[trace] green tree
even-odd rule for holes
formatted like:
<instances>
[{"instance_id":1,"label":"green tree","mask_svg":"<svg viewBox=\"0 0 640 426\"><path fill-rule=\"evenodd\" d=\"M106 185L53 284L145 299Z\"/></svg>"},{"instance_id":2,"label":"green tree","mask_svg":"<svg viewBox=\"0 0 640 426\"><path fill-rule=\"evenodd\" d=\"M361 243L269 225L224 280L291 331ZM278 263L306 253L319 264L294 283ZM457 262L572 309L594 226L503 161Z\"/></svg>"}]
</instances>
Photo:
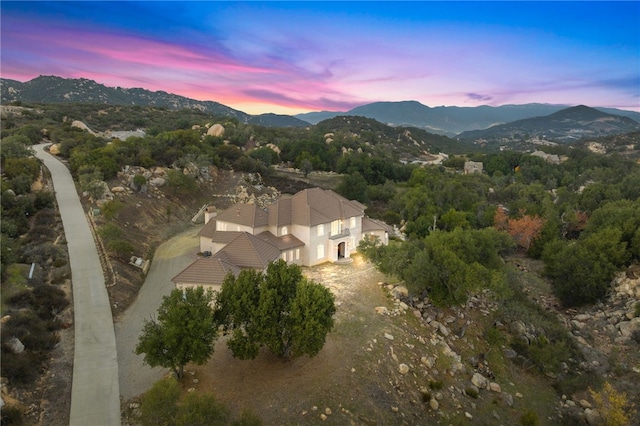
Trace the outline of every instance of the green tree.
<instances>
[{"instance_id":1,"label":"green tree","mask_svg":"<svg viewBox=\"0 0 640 426\"><path fill-rule=\"evenodd\" d=\"M569 243L558 240L548 244L543 251L544 273L551 278L554 292L565 306L576 306L595 302L606 295L609 288L609 284L616 271L628 261L629 255L626 249L627 244L621 240L622 231L612 228L606 228L585 238Z\"/></svg>"},{"instance_id":2,"label":"green tree","mask_svg":"<svg viewBox=\"0 0 640 426\"><path fill-rule=\"evenodd\" d=\"M261 346L265 346L271 351L287 360L302 355L316 356L324 345L326 336L333 326L333 316L335 312L334 296L327 288L304 278L298 265L287 265L285 261L279 260L268 266L266 273L246 270L242 271L237 278L230 275L226 278L217 301L216 309L219 319L226 329L232 330L232 338L227 342L235 357L243 359L255 358Z\"/></svg>"},{"instance_id":3,"label":"green tree","mask_svg":"<svg viewBox=\"0 0 640 426\"><path fill-rule=\"evenodd\" d=\"M338 186L337 191L339 193L349 200L356 200L365 203L369 201L367 195L367 182L363 176L358 172L356 172L344 176L340 185Z\"/></svg>"},{"instance_id":4,"label":"green tree","mask_svg":"<svg viewBox=\"0 0 640 426\"><path fill-rule=\"evenodd\" d=\"M158 320L146 320L136 350L136 354L144 354L144 362L152 367L159 366L171 369L179 379L183 376L184 366L191 361L199 365L204 364L212 354L217 333L213 310L210 305L214 296L211 291L206 291L201 287L184 289L174 289L168 296L164 296L158 312Z\"/></svg>"},{"instance_id":5,"label":"green tree","mask_svg":"<svg viewBox=\"0 0 640 426\"><path fill-rule=\"evenodd\" d=\"M79 183L82 190L88 193L91 198L95 200L101 199L105 192L105 188L103 182L103 176L100 170L96 169L92 169L80 174L79 177Z\"/></svg>"}]
</instances>

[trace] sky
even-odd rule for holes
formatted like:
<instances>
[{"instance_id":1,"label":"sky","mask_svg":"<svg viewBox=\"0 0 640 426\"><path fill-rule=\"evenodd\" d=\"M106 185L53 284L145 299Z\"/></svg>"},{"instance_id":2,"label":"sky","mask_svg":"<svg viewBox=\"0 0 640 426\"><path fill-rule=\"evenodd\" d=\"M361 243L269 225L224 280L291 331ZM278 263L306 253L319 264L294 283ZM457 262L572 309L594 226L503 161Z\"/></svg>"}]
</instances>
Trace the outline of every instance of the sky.
<instances>
[{"instance_id":1,"label":"sky","mask_svg":"<svg viewBox=\"0 0 640 426\"><path fill-rule=\"evenodd\" d=\"M613 2L452 2L440 1L416 2L234 2L214 1L182 2L0 1L0 77L24 82L41 75L91 79L108 86L161 90L199 100L212 100L251 114L267 113L292 114L314 111L344 111L370 102L416 100L428 106L467 106L542 103L610 107L640 111L640 1Z\"/></svg>"}]
</instances>

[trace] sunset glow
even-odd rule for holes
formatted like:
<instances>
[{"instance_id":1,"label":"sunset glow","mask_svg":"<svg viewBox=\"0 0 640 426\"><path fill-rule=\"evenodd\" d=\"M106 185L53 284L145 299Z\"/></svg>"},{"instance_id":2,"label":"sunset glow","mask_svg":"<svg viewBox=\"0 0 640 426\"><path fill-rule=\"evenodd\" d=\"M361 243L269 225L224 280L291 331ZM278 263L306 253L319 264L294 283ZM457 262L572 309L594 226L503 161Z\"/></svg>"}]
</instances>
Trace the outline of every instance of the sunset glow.
<instances>
[{"instance_id":1,"label":"sunset glow","mask_svg":"<svg viewBox=\"0 0 640 426\"><path fill-rule=\"evenodd\" d=\"M1 77L23 81L42 75L91 79L108 86L161 90L200 100L212 100L252 114L269 112L290 114L322 110L345 111L359 105L377 101L416 100L428 106L453 105L464 106L518 104L533 102L612 107L640 111L640 2L291 2L1 2Z\"/></svg>"}]
</instances>

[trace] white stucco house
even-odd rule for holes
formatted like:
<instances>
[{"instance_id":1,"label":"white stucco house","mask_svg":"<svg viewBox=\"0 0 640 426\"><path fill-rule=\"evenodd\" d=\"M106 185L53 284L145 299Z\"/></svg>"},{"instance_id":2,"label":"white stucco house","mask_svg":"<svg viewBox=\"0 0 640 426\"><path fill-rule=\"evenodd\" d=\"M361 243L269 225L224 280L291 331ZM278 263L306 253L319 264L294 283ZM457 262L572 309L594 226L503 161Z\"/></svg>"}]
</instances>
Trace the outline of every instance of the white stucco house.
<instances>
[{"instance_id":1,"label":"white stucco house","mask_svg":"<svg viewBox=\"0 0 640 426\"><path fill-rule=\"evenodd\" d=\"M254 204L237 204L217 214L211 212L205 215L205 225L199 233L200 251L212 256L199 259L173 278L173 282L180 288L187 286L200 285L219 287L228 272L236 274L242 269L248 268L265 270L269 263L280 258L288 262L306 266L312 266L327 262L338 262L349 261L352 253L356 252L359 241L369 236L376 236L383 244L387 244L391 228L382 222L367 218L364 213L365 206L357 201L349 200L332 191L313 187L289 196L283 196L265 210Z\"/></svg>"}]
</instances>

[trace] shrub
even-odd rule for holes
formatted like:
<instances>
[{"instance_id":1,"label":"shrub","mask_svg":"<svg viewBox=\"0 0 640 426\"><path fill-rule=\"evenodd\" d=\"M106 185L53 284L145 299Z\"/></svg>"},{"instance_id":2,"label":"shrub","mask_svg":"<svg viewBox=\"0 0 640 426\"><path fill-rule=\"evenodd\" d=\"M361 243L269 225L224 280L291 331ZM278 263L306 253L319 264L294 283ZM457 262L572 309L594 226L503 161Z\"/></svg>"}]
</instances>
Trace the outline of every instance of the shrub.
<instances>
[{"instance_id":1,"label":"shrub","mask_svg":"<svg viewBox=\"0 0 640 426\"><path fill-rule=\"evenodd\" d=\"M107 247L108 250L114 253L114 255L122 260L128 261L133 254L134 250L134 246L126 240L117 239L112 241L108 242Z\"/></svg>"},{"instance_id":2,"label":"shrub","mask_svg":"<svg viewBox=\"0 0 640 426\"><path fill-rule=\"evenodd\" d=\"M537 414L533 411L529 409L520 417L520 422L522 426L534 426L538 425L539 422Z\"/></svg>"},{"instance_id":3,"label":"shrub","mask_svg":"<svg viewBox=\"0 0 640 426\"><path fill-rule=\"evenodd\" d=\"M19 354L14 354L3 349L1 367L0 367L2 376L9 379L10 383L21 384L27 384L31 383L37 378L40 373L41 367L47 356L40 352L35 352L26 350Z\"/></svg>"},{"instance_id":4,"label":"shrub","mask_svg":"<svg viewBox=\"0 0 640 426\"><path fill-rule=\"evenodd\" d=\"M140 415L139 419L142 426L171 425L175 424L175 419L177 412L177 402L180 396L180 387L177 381L172 377L156 382L150 390L146 392L142 398L140 405Z\"/></svg>"},{"instance_id":5,"label":"shrub","mask_svg":"<svg viewBox=\"0 0 640 426\"><path fill-rule=\"evenodd\" d=\"M473 387L469 387L465 389L465 393L469 396L475 399L477 399L479 395L477 388Z\"/></svg>"},{"instance_id":6,"label":"shrub","mask_svg":"<svg viewBox=\"0 0 640 426\"><path fill-rule=\"evenodd\" d=\"M228 424L228 413L225 407L216 401L212 394L207 394L199 395L191 392L184 397L178 407L176 419L176 423L181 425L200 426L219 425L223 426Z\"/></svg>"},{"instance_id":7,"label":"shrub","mask_svg":"<svg viewBox=\"0 0 640 426\"><path fill-rule=\"evenodd\" d=\"M241 413L240 418L232 422L232 426L259 426L264 425L262 421L257 415L250 411L246 410Z\"/></svg>"},{"instance_id":8,"label":"shrub","mask_svg":"<svg viewBox=\"0 0 640 426\"><path fill-rule=\"evenodd\" d=\"M442 381L436 380L431 380L429 383L429 388L433 390L439 390L443 388L444 384Z\"/></svg>"}]
</instances>

